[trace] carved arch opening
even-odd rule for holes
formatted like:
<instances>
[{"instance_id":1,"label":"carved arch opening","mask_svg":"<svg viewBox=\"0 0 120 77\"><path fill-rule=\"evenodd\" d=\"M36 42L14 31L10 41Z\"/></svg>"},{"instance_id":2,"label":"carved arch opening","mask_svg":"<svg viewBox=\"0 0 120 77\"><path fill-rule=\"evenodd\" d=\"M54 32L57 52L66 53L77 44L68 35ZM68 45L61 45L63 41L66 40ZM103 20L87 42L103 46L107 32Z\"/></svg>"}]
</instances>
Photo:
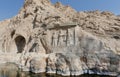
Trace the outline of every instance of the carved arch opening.
<instances>
[{"instance_id":1,"label":"carved arch opening","mask_svg":"<svg viewBox=\"0 0 120 77\"><path fill-rule=\"evenodd\" d=\"M22 53L22 52L24 49L26 42L25 38L24 37L20 35L21 36L17 36L15 39L15 43L17 48L17 53Z\"/></svg>"}]
</instances>

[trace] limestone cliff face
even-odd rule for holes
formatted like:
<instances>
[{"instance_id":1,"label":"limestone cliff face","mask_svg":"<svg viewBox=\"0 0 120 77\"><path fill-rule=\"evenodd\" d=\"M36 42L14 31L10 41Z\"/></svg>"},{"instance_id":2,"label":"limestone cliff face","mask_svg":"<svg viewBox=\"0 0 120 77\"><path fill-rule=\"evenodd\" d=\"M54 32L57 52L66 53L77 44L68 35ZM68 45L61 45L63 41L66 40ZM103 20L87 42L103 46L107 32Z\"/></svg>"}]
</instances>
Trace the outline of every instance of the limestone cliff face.
<instances>
[{"instance_id":1,"label":"limestone cliff face","mask_svg":"<svg viewBox=\"0 0 120 77\"><path fill-rule=\"evenodd\" d=\"M120 17L113 14L109 12L89 11L90 12L78 12L71 8L72 7L62 5L61 3L51 4L49 0L25 0L24 6L21 9L18 15L10 19L3 21L0 22L0 63L13 62L19 65L19 69L20 68L24 71L31 71L37 73L44 72L51 73L55 73L63 75L78 75L86 73L104 74L111 75L118 75L120 71L120 37Z\"/></svg>"}]
</instances>

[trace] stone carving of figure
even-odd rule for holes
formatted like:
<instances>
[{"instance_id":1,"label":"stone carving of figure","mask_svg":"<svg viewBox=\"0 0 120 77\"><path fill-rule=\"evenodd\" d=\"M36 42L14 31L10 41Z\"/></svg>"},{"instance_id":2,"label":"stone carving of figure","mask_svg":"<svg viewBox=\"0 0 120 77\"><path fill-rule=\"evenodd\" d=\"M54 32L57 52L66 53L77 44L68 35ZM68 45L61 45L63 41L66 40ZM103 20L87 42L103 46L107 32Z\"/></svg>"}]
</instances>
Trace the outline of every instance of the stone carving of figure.
<instances>
[{"instance_id":1,"label":"stone carving of figure","mask_svg":"<svg viewBox=\"0 0 120 77\"><path fill-rule=\"evenodd\" d=\"M63 42L64 44L62 45L67 46L67 30L64 30L63 35Z\"/></svg>"},{"instance_id":2,"label":"stone carving of figure","mask_svg":"<svg viewBox=\"0 0 120 77\"><path fill-rule=\"evenodd\" d=\"M52 46L55 46L53 47L57 46L58 36L56 32L54 32L52 36Z\"/></svg>"},{"instance_id":3,"label":"stone carving of figure","mask_svg":"<svg viewBox=\"0 0 120 77\"><path fill-rule=\"evenodd\" d=\"M60 29L58 37L58 46L62 46L64 41L64 36L63 38L64 35Z\"/></svg>"},{"instance_id":4,"label":"stone carving of figure","mask_svg":"<svg viewBox=\"0 0 120 77\"><path fill-rule=\"evenodd\" d=\"M67 42L68 46L70 45L73 45L74 43L74 37L73 32L70 28L68 31L68 44Z\"/></svg>"}]
</instances>

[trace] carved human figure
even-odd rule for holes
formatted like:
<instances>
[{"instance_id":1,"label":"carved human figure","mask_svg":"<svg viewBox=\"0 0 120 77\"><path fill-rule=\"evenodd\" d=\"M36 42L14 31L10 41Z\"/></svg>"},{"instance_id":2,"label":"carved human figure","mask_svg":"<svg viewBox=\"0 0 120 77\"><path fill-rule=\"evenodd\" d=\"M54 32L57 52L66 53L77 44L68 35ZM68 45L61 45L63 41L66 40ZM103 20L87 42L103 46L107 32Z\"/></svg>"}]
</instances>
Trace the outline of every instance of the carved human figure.
<instances>
[{"instance_id":1,"label":"carved human figure","mask_svg":"<svg viewBox=\"0 0 120 77\"><path fill-rule=\"evenodd\" d=\"M67 44L67 32L68 31L64 30L62 32L62 37L63 41L62 46L66 46Z\"/></svg>"},{"instance_id":2,"label":"carved human figure","mask_svg":"<svg viewBox=\"0 0 120 77\"><path fill-rule=\"evenodd\" d=\"M56 32L54 32L52 36L52 44L51 42L52 46L55 46L53 47L57 46L58 36Z\"/></svg>"},{"instance_id":3,"label":"carved human figure","mask_svg":"<svg viewBox=\"0 0 120 77\"><path fill-rule=\"evenodd\" d=\"M74 43L74 38L73 31L70 29L68 29L68 42L67 40L68 44L67 42L68 46L70 45L73 45Z\"/></svg>"},{"instance_id":4,"label":"carved human figure","mask_svg":"<svg viewBox=\"0 0 120 77\"><path fill-rule=\"evenodd\" d=\"M58 36L58 46L62 46L63 44L64 38L63 40L64 36L63 38L64 35L60 29Z\"/></svg>"}]
</instances>

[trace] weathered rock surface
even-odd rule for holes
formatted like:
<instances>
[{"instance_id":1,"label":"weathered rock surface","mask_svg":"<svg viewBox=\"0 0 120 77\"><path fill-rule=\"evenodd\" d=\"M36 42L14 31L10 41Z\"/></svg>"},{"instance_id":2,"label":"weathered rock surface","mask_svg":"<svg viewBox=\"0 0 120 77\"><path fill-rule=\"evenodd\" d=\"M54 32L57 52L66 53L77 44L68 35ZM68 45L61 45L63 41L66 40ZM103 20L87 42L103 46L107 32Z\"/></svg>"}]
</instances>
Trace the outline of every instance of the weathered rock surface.
<instances>
[{"instance_id":1,"label":"weathered rock surface","mask_svg":"<svg viewBox=\"0 0 120 77\"><path fill-rule=\"evenodd\" d=\"M0 63L12 62L17 64L23 71L31 71L35 73L45 72L50 73L55 73L63 75L78 75L86 73L95 74L114 75L118 75L120 72L120 21L120 17L113 14L109 12L91 11L87 12L78 12L71 8L72 7L62 5L61 3L51 4L49 0L25 0L25 3L18 15L17 15L11 19L6 20L0 22Z\"/></svg>"}]
</instances>

